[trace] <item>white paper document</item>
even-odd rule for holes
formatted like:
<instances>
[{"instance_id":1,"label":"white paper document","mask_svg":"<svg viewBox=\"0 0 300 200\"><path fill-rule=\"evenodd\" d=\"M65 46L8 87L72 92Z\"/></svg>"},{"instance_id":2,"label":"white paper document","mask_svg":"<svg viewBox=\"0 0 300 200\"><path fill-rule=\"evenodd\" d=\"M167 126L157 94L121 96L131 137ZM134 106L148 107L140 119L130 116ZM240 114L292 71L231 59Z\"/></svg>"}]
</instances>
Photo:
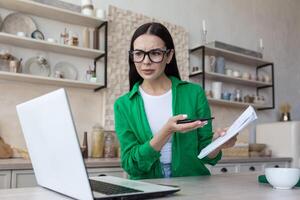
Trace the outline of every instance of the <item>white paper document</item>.
<instances>
[{"instance_id":1,"label":"white paper document","mask_svg":"<svg viewBox=\"0 0 300 200\"><path fill-rule=\"evenodd\" d=\"M201 151L198 156L199 159L201 159L208 155L210 153L233 137L239 132L252 122L257 119L257 116L255 111L253 107L251 106L249 106L234 122L229 128L224 136L222 136L213 141L213 142L203 149Z\"/></svg>"}]
</instances>

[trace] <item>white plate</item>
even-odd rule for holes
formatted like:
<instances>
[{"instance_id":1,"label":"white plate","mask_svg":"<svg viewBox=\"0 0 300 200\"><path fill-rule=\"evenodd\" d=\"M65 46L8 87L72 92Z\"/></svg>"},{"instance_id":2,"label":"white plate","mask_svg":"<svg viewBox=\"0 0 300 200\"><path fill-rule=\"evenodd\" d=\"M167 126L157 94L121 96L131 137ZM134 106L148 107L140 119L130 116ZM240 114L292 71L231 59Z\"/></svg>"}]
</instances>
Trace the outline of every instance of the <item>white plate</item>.
<instances>
[{"instance_id":1,"label":"white plate","mask_svg":"<svg viewBox=\"0 0 300 200\"><path fill-rule=\"evenodd\" d=\"M1 26L1 30L4 32L12 34L17 34L17 32L25 32L27 37L31 37L32 32L34 32L37 28L37 26L33 19L29 16L21 13L11 13L4 19L2 24Z\"/></svg>"},{"instance_id":2,"label":"white plate","mask_svg":"<svg viewBox=\"0 0 300 200\"><path fill-rule=\"evenodd\" d=\"M61 61L63 62L58 62L55 66L53 70L53 75L52 75L53 77L56 71L57 71L61 72L64 79L66 79L77 80L78 72L76 68L73 64L67 62Z\"/></svg>"},{"instance_id":3,"label":"white plate","mask_svg":"<svg viewBox=\"0 0 300 200\"><path fill-rule=\"evenodd\" d=\"M24 73L29 74L41 76L45 76L46 77L50 76L51 72L51 70L49 64L44 64L44 65L39 61L38 57L32 57L26 61L25 66L23 70Z\"/></svg>"}]
</instances>

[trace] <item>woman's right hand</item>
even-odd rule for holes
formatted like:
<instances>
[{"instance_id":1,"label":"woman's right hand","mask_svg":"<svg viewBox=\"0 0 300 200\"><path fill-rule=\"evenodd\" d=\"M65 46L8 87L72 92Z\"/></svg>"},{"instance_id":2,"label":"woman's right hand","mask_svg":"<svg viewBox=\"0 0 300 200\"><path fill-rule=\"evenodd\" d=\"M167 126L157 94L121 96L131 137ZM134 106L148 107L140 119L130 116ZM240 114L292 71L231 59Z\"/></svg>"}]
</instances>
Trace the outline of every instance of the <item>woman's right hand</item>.
<instances>
[{"instance_id":1,"label":"woman's right hand","mask_svg":"<svg viewBox=\"0 0 300 200\"><path fill-rule=\"evenodd\" d=\"M166 124L164 125L164 129L170 134L174 132L178 132L185 133L195 129L200 128L204 126L209 122L205 121L197 121L188 123L178 124L177 123L178 120L183 120L187 118L187 115L183 114L179 115L177 115L170 118Z\"/></svg>"}]
</instances>

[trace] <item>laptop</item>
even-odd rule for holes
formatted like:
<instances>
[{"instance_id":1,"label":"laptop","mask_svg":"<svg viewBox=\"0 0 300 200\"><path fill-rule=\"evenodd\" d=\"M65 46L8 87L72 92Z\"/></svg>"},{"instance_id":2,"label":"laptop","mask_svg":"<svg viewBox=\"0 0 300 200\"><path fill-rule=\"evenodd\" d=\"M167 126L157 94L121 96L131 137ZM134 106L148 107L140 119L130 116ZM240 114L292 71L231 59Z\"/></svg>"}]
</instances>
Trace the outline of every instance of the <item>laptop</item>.
<instances>
[{"instance_id":1,"label":"laptop","mask_svg":"<svg viewBox=\"0 0 300 200\"><path fill-rule=\"evenodd\" d=\"M86 200L97 199L142 199L158 197L170 194L179 191L179 188L160 185L110 176L88 177L84 161L81 152L67 95L64 89L59 89L16 106L18 115L35 174L38 185L51 190L76 199Z\"/></svg>"}]
</instances>

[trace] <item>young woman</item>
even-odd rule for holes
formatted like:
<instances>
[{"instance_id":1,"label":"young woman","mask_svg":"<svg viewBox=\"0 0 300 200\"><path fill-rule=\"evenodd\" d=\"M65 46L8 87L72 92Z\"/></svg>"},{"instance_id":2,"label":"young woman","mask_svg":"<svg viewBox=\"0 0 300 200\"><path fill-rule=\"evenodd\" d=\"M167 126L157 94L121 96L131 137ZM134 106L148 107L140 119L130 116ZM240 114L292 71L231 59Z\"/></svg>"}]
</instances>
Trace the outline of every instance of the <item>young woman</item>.
<instances>
[{"instance_id":1,"label":"young woman","mask_svg":"<svg viewBox=\"0 0 300 200\"><path fill-rule=\"evenodd\" d=\"M115 128L121 147L121 160L122 166L129 175L130 179L138 179L206 175L211 174L204 164L208 164L215 165L221 158L221 149L235 145L236 137L230 140L219 148L201 160L197 158L198 152L212 142L213 137L218 137L224 133L224 131L218 131L213 135L211 121L198 121L182 124L177 124L177 120L182 120L187 118L207 118L211 117L210 109L204 91L199 85L183 81L181 81L176 60L173 40L169 32L166 27L159 23L148 23L141 26L137 29L132 37L129 54L129 71L130 91L116 100L114 107L115 117Z\"/></svg>"}]
</instances>

